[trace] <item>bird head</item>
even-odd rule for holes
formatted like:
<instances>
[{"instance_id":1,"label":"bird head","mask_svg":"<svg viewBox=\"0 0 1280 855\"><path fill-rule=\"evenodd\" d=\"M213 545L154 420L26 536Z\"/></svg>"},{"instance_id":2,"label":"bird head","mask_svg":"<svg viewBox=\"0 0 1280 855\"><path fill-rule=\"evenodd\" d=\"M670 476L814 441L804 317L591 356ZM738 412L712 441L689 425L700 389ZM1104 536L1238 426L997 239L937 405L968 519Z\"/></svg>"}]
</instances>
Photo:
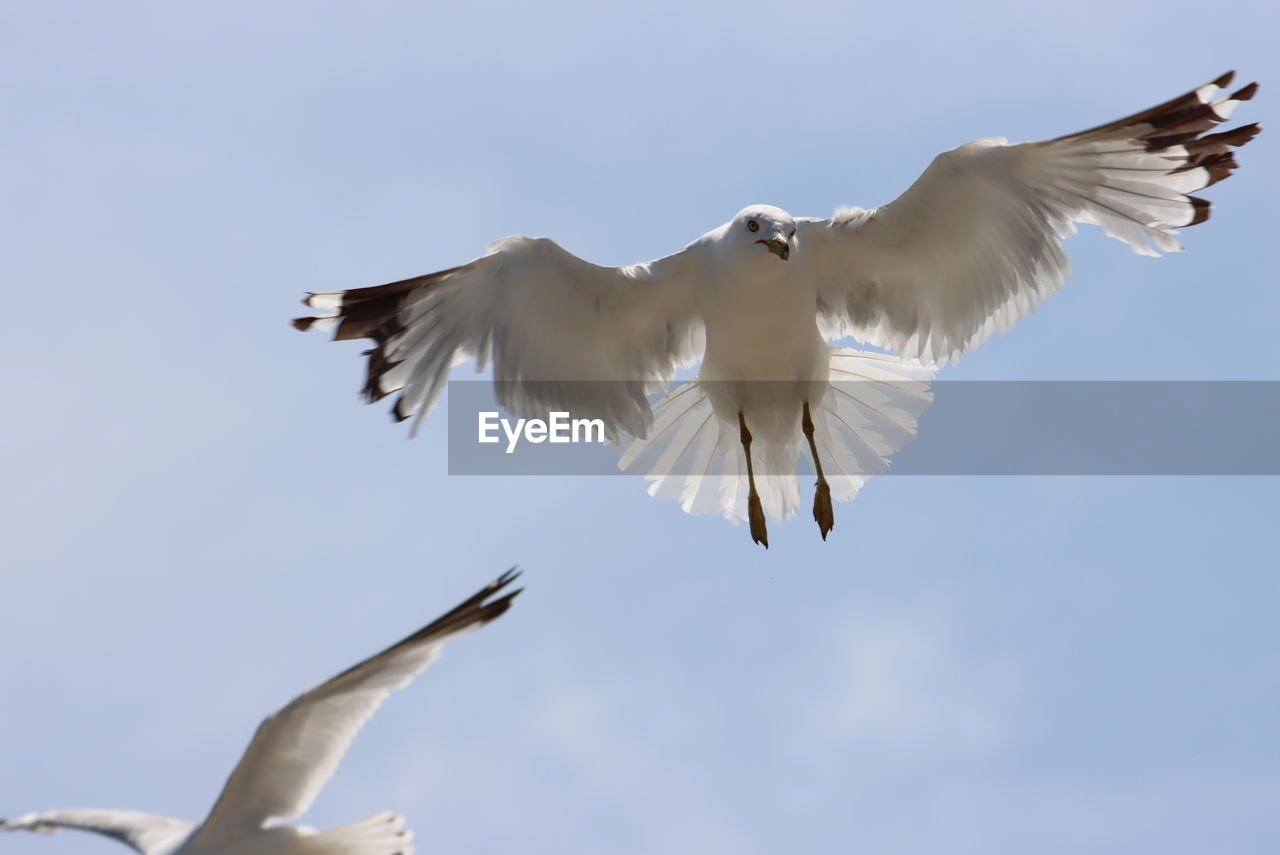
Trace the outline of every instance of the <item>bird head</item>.
<instances>
[{"instance_id":1,"label":"bird head","mask_svg":"<svg viewBox=\"0 0 1280 855\"><path fill-rule=\"evenodd\" d=\"M744 209L737 214L731 224L730 229L736 240L747 243L753 247L757 244L783 261L787 261L795 245L796 223L790 214L776 207L765 205L755 205Z\"/></svg>"}]
</instances>

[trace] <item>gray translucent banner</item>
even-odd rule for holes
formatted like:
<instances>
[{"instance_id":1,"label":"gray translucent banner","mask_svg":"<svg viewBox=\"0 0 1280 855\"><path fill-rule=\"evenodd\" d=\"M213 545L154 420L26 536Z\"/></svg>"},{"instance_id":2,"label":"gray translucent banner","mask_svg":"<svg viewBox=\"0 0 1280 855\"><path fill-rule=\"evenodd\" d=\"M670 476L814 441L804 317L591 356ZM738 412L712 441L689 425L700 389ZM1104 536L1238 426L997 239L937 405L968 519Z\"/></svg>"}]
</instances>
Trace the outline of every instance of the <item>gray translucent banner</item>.
<instances>
[{"instance_id":1,"label":"gray translucent banner","mask_svg":"<svg viewBox=\"0 0 1280 855\"><path fill-rule=\"evenodd\" d=\"M933 402L917 417L917 436L891 456L887 475L1280 475L1280 381L943 381L932 383ZM597 441L599 432L579 423L575 442L573 420L580 417L569 409L560 417L540 413L547 431L520 432L514 442L499 420L514 428L517 417L498 406L490 380L448 382L448 459L450 475L618 475L619 448ZM876 400L886 385L856 382L833 384L854 397ZM594 384L580 383L572 400L592 400L610 397L589 391ZM795 471L812 472L802 439ZM495 414L486 418L490 442L480 442L482 412ZM667 474L681 474L678 460Z\"/></svg>"}]
</instances>

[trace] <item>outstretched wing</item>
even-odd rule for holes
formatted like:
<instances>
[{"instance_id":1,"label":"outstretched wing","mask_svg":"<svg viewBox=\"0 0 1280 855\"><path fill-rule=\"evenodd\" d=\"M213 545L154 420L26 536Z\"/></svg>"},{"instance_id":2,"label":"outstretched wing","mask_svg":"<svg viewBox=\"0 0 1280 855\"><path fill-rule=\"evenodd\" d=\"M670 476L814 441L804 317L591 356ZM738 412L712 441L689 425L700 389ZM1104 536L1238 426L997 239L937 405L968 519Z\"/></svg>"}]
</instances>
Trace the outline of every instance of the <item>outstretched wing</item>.
<instances>
[{"instance_id":1,"label":"outstretched wing","mask_svg":"<svg viewBox=\"0 0 1280 855\"><path fill-rule=\"evenodd\" d=\"M519 576L513 569L443 616L407 638L303 694L263 722L204 823L191 838L193 847L211 847L235 840L275 820L289 820L306 810L332 775L356 733L392 691L404 687L436 658L445 641L484 625L506 612L519 589L494 600L489 599Z\"/></svg>"},{"instance_id":2,"label":"outstretched wing","mask_svg":"<svg viewBox=\"0 0 1280 855\"><path fill-rule=\"evenodd\" d=\"M618 268L596 266L571 254L549 239L516 238L494 241L486 255L460 267L381 286L346 291L313 293L304 302L331 314L294 320L299 329L336 326L334 339L372 338L364 395L371 402L399 391L393 412L398 421L417 413L416 426L432 408L452 366L474 356L480 370L492 359L499 401L512 412L541 417L554 408L585 418L601 418L612 429L643 435L651 420L647 395L672 377L677 366L700 355L702 326L694 290L695 263L687 250L653 262Z\"/></svg>"},{"instance_id":3,"label":"outstretched wing","mask_svg":"<svg viewBox=\"0 0 1280 855\"><path fill-rule=\"evenodd\" d=\"M1063 283L1070 270L1060 240L1075 232L1073 222L1094 223L1142 255L1182 249L1172 236L1177 227L1196 225L1209 217L1209 202L1189 194L1226 178L1237 165L1231 149L1246 143L1261 130L1257 123L1206 135L1258 90L1253 83L1224 98L1215 97L1234 77L1231 71L1211 83L1151 109L1087 131L1049 141L1007 145L1004 139L979 140L939 155L915 183L893 203L868 211L858 209L839 212L831 219L802 222L800 242L816 267L820 312L832 335L850 335L903 354L940 362L955 358L1023 318Z\"/></svg>"},{"instance_id":4,"label":"outstretched wing","mask_svg":"<svg viewBox=\"0 0 1280 855\"><path fill-rule=\"evenodd\" d=\"M94 832L122 842L143 855L153 855L172 851L178 842L190 833L195 825L184 820L131 811L86 809L64 809L29 814L9 820L0 819L0 830L26 830L44 833L51 833L62 828Z\"/></svg>"}]
</instances>

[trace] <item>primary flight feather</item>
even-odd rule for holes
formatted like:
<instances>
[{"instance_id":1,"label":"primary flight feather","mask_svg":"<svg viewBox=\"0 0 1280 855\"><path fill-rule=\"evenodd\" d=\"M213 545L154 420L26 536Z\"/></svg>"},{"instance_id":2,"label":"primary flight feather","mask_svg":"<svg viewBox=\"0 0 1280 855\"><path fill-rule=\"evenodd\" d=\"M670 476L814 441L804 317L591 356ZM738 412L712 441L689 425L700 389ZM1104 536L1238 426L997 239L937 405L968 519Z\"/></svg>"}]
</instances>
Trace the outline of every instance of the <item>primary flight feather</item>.
<instances>
[{"instance_id":1,"label":"primary flight feather","mask_svg":"<svg viewBox=\"0 0 1280 855\"><path fill-rule=\"evenodd\" d=\"M773 206L754 205L672 255L627 267L601 267L578 258L547 238L512 237L495 241L484 256L452 269L382 286L311 294L305 303L326 313L295 320L298 329L333 328L335 339L371 338L364 395L370 402L398 392L393 415L419 423L431 411L453 365L472 357L480 370L491 362L499 403L521 416L544 417L553 409L604 421L614 438L628 442L621 465L650 479L650 493L679 499L687 510L749 519L753 539L767 545L766 513L785 518L798 507L797 465L806 451L818 478L813 511L824 539L834 524L832 501L850 498L913 434L935 369L1016 323L1062 285L1070 270L1061 243L1081 223L1093 223L1144 256L1182 249L1172 235L1209 217L1210 203L1192 194L1229 176L1237 165L1232 151L1260 132L1257 123L1210 133L1258 89L1254 83L1222 96L1235 74L1230 71L1210 83L1143 112L1069 136L1009 146L1003 138L983 139L943 153L898 200L875 209L843 209L829 219L797 218ZM679 366L701 360L698 377L654 405L649 396L664 391ZM849 335L899 356L832 347L827 341Z\"/></svg>"}]
</instances>

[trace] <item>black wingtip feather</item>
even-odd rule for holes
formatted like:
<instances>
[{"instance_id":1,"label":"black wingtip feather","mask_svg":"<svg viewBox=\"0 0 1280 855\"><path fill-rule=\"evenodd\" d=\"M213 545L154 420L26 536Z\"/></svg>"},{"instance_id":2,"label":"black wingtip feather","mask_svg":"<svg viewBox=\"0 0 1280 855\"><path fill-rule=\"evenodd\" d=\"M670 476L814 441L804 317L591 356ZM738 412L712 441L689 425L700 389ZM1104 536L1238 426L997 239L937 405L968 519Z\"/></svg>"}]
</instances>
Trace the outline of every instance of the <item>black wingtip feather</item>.
<instances>
[{"instance_id":1,"label":"black wingtip feather","mask_svg":"<svg viewBox=\"0 0 1280 855\"><path fill-rule=\"evenodd\" d=\"M518 567L513 566L474 595L414 635L445 633L458 630L468 626L480 626L490 622L506 612L514 598L525 589L521 588L507 593L495 600L488 600L508 586L521 575L522 571Z\"/></svg>"},{"instance_id":2,"label":"black wingtip feather","mask_svg":"<svg viewBox=\"0 0 1280 855\"><path fill-rule=\"evenodd\" d=\"M323 319L336 320L332 340L339 341L371 338L377 346L364 352L367 359L365 382L360 394L366 404L377 401L402 388L382 388L382 377L403 360L386 358L387 342L407 329L399 314L426 290L440 286L456 274L470 269L474 262L433 273L376 286L337 292L309 292L303 303L314 308L313 301L321 293L326 297L326 303L337 301L335 314L321 317L299 318L291 321L297 330L306 331ZM405 411L404 399L400 398L392 412L393 421L402 422L412 414Z\"/></svg>"},{"instance_id":3,"label":"black wingtip feather","mask_svg":"<svg viewBox=\"0 0 1280 855\"><path fill-rule=\"evenodd\" d=\"M1187 225L1188 227L1197 225L1208 220L1210 216L1211 204L1209 201L1199 197L1191 196L1187 196L1188 201L1190 201L1194 210L1193 218Z\"/></svg>"},{"instance_id":4,"label":"black wingtip feather","mask_svg":"<svg viewBox=\"0 0 1280 855\"><path fill-rule=\"evenodd\" d=\"M522 574L518 567L512 567L475 594L451 610L417 631L375 655L364 660L331 679L330 683L339 680L363 667L370 662L408 645L412 645L429 638L443 641L451 636L480 627L496 619L508 610L514 598L523 592L523 588L506 593L497 599L489 600Z\"/></svg>"},{"instance_id":5,"label":"black wingtip feather","mask_svg":"<svg viewBox=\"0 0 1280 855\"><path fill-rule=\"evenodd\" d=\"M1229 96L1231 100L1243 101L1252 99L1259 89L1259 84L1256 82L1252 82Z\"/></svg>"},{"instance_id":6,"label":"black wingtip feather","mask_svg":"<svg viewBox=\"0 0 1280 855\"><path fill-rule=\"evenodd\" d=\"M1238 166L1232 151L1220 154L1210 155L1200 161L1199 166L1207 171L1209 175L1209 179L1205 186L1211 186L1228 177Z\"/></svg>"}]
</instances>

